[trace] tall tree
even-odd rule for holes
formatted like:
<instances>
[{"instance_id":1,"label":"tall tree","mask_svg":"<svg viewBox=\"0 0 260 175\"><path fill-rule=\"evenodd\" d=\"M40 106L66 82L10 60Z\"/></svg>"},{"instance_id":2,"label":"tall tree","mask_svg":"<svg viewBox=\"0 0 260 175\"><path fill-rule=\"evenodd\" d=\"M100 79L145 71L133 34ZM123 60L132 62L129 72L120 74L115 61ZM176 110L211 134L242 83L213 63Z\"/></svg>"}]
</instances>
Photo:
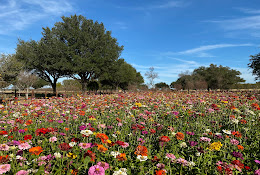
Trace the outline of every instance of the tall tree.
<instances>
[{"instance_id":1,"label":"tall tree","mask_svg":"<svg viewBox=\"0 0 260 175\"><path fill-rule=\"evenodd\" d=\"M116 89L120 88L125 90L126 89L127 89L130 84L135 85L139 85L143 83L144 81L142 76L139 71L138 73L136 70L133 66L127 63L126 63L124 59L120 59L116 61L108 72L102 76L100 80L101 80L102 84L111 85Z\"/></svg>"},{"instance_id":2,"label":"tall tree","mask_svg":"<svg viewBox=\"0 0 260 175\"><path fill-rule=\"evenodd\" d=\"M120 55L122 50L123 50L123 46L119 46L116 38L111 37L111 31L106 31L103 23L93 22L93 20L87 19L83 16L79 15L80 16L75 15L68 17L62 17L63 22L57 22L53 30L60 40L67 46L68 50L68 56L71 61L73 73L72 78L76 79L80 82L82 86L82 90L85 91L88 83L100 77L103 73L108 72L113 65L114 61L116 61Z\"/></svg>"},{"instance_id":3,"label":"tall tree","mask_svg":"<svg viewBox=\"0 0 260 175\"><path fill-rule=\"evenodd\" d=\"M41 78L49 83L52 87L54 93L56 93L56 84L58 79L66 76L70 74L71 65L67 55L68 55L67 48L65 43L61 42L60 38L49 28L43 28L42 37L40 41L36 41L32 40L28 41L19 40L16 51L16 55L17 59L25 63L25 68L30 71L36 74Z\"/></svg>"},{"instance_id":4,"label":"tall tree","mask_svg":"<svg viewBox=\"0 0 260 175\"><path fill-rule=\"evenodd\" d=\"M16 59L15 55L8 55L2 54L0 57L0 73L1 83L1 87L5 87L11 84L15 85L17 77L21 70L22 70L24 65Z\"/></svg>"},{"instance_id":5,"label":"tall tree","mask_svg":"<svg viewBox=\"0 0 260 175\"><path fill-rule=\"evenodd\" d=\"M151 88L154 88L154 81L157 77L158 79L158 73L154 72L154 67L150 67L149 69L150 70L146 72L145 75L149 80L149 84Z\"/></svg>"},{"instance_id":6,"label":"tall tree","mask_svg":"<svg viewBox=\"0 0 260 175\"><path fill-rule=\"evenodd\" d=\"M231 88L234 84L242 82L245 82L245 80L238 76L242 74L239 71L232 69L228 67L219 66L212 64L208 67L199 67L199 68L194 70L193 72L193 76L197 76L200 77L205 80L208 86L208 89L227 89Z\"/></svg>"},{"instance_id":7,"label":"tall tree","mask_svg":"<svg viewBox=\"0 0 260 175\"><path fill-rule=\"evenodd\" d=\"M259 80L260 78L260 53L258 54L249 56L251 57L250 61L249 65L248 63L249 68L253 69L253 75L256 75L256 78L254 79Z\"/></svg>"}]
</instances>

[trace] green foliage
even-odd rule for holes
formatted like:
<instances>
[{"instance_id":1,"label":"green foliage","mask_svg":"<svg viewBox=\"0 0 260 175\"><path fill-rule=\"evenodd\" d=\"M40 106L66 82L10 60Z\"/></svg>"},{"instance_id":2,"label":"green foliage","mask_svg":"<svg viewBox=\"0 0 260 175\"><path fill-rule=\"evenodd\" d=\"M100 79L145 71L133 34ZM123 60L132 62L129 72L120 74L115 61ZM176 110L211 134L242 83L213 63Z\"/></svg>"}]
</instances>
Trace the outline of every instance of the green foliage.
<instances>
[{"instance_id":1,"label":"green foliage","mask_svg":"<svg viewBox=\"0 0 260 175\"><path fill-rule=\"evenodd\" d=\"M133 66L125 62L124 59L120 59L116 61L107 73L103 74L100 78L102 86L111 86L118 90L119 86L121 89L127 89L129 85L139 85L143 83L144 81L142 76L139 71L138 73L136 70Z\"/></svg>"},{"instance_id":2,"label":"green foliage","mask_svg":"<svg viewBox=\"0 0 260 175\"><path fill-rule=\"evenodd\" d=\"M108 72L109 70L120 55L122 50L123 50L123 46L119 46L116 39L111 36L111 31L106 31L103 23L93 22L93 20L87 20L84 16L78 15L67 17L62 17L63 22L57 22L53 30L60 40L66 45L67 51L67 56L70 60L71 70L73 70L73 74L72 78L79 80L82 86L82 90L85 91L88 83L100 77L104 73Z\"/></svg>"},{"instance_id":3,"label":"green foliage","mask_svg":"<svg viewBox=\"0 0 260 175\"><path fill-rule=\"evenodd\" d=\"M233 87L235 84L246 81L239 77L241 73L238 71L231 69L228 67L219 66L212 64L208 67L200 67L194 70L193 73L189 74L181 74L180 78L177 80L174 86L176 87L181 86L182 89L229 89Z\"/></svg>"},{"instance_id":4,"label":"green foliage","mask_svg":"<svg viewBox=\"0 0 260 175\"><path fill-rule=\"evenodd\" d=\"M208 88L213 89L228 89L232 87L232 85L233 85L240 82L244 82L246 81L241 78L238 76L242 74L238 71L233 69L231 69L228 67L224 67L220 65L219 67L216 65L212 64L208 67L201 67L197 69L194 70L193 75L203 78L207 83L208 84Z\"/></svg>"},{"instance_id":5,"label":"green foliage","mask_svg":"<svg viewBox=\"0 0 260 175\"><path fill-rule=\"evenodd\" d=\"M1 83L1 87L5 87L11 84L15 84L16 83L16 79L18 75L23 68L23 64L17 60L15 56L13 55L6 55L2 54L0 57L0 73Z\"/></svg>"},{"instance_id":6,"label":"green foliage","mask_svg":"<svg viewBox=\"0 0 260 175\"><path fill-rule=\"evenodd\" d=\"M41 78L36 79L38 80L31 86L35 89L38 89L43 87L47 85L49 85L49 83Z\"/></svg>"},{"instance_id":7,"label":"green foliage","mask_svg":"<svg viewBox=\"0 0 260 175\"><path fill-rule=\"evenodd\" d=\"M81 85L79 81L78 80L70 79L66 79L68 80L63 80L63 82L62 83L65 90L70 90L68 91L75 90L81 90Z\"/></svg>"},{"instance_id":8,"label":"green foliage","mask_svg":"<svg viewBox=\"0 0 260 175\"><path fill-rule=\"evenodd\" d=\"M169 85L164 82L159 82L161 83L156 83L155 86L156 88L165 89L169 88Z\"/></svg>"},{"instance_id":9,"label":"green foliage","mask_svg":"<svg viewBox=\"0 0 260 175\"><path fill-rule=\"evenodd\" d=\"M253 69L253 75L254 75L258 76L254 79L259 80L260 78L260 53L256 55L251 55L250 63L248 64L249 68Z\"/></svg>"},{"instance_id":10,"label":"green foliage","mask_svg":"<svg viewBox=\"0 0 260 175\"><path fill-rule=\"evenodd\" d=\"M18 60L22 61L25 65L26 69L34 72L41 78L51 84L54 93L56 93L56 84L58 79L65 76L69 75L71 73L70 69L71 69L69 62L67 58L67 50L65 43L61 42L61 41L57 34L47 27L48 28L43 28L42 37L40 41L37 42L33 40L27 41L19 40L16 51L16 56Z\"/></svg>"}]
</instances>

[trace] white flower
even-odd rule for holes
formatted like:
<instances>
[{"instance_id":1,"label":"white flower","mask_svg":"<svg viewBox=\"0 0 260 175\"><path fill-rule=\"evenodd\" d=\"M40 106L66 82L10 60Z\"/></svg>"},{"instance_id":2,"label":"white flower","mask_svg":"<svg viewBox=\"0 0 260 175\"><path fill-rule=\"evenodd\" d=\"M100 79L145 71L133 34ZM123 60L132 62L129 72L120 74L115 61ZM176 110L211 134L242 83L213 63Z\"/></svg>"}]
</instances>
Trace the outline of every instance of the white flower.
<instances>
[{"instance_id":1,"label":"white flower","mask_svg":"<svg viewBox=\"0 0 260 175\"><path fill-rule=\"evenodd\" d=\"M212 131L209 129L204 130L207 132L208 132Z\"/></svg>"},{"instance_id":2,"label":"white flower","mask_svg":"<svg viewBox=\"0 0 260 175\"><path fill-rule=\"evenodd\" d=\"M197 152L196 155L197 156L199 157L201 154L200 152Z\"/></svg>"},{"instance_id":3,"label":"white flower","mask_svg":"<svg viewBox=\"0 0 260 175\"><path fill-rule=\"evenodd\" d=\"M180 145L180 147L184 148L188 147L187 146L186 142L182 142Z\"/></svg>"},{"instance_id":4,"label":"white flower","mask_svg":"<svg viewBox=\"0 0 260 175\"><path fill-rule=\"evenodd\" d=\"M189 163L188 161L188 166L192 167L195 166L195 163L191 161Z\"/></svg>"},{"instance_id":5,"label":"white flower","mask_svg":"<svg viewBox=\"0 0 260 175\"><path fill-rule=\"evenodd\" d=\"M174 138L177 133L173 132L172 133L172 134Z\"/></svg>"},{"instance_id":6,"label":"white flower","mask_svg":"<svg viewBox=\"0 0 260 175\"><path fill-rule=\"evenodd\" d=\"M74 142L70 142L69 145L71 147L73 147L78 143Z\"/></svg>"},{"instance_id":7,"label":"white flower","mask_svg":"<svg viewBox=\"0 0 260 175\"><path fill-rule=\"evenodd\" d=\"M126 174L127 170L126 168L120 168L120 170L114 172L113 175L127 175L127 172Z\"/></svg>"},{"instance_id":8,"label":"white flower","mask_svg":"<svg viewBox=\"0 0 260 175\"><path fill-rule=\"evenodd\" d=\"M86 136L89 136L93 134L94 133L90 130L81 130L81 132L80 133Z\"/></svg>"},{"instance_id":9,"label":"white flower","mask_svg":"<svg viewBox=\"0 0 260 175\"><path fill-rule=\"evenodd\" d=\"M54 153L55 158L61 158L61 154L57 152Z\"/></svg>"},{"instance_id":10,"label":"white flower","mask_svg":"<svg viewBox=\"0 0 260 175\"><path fill-rule=\"evenodd\" d=\"M233 119L232 118L231 123L236 124L240 123L239 122L239 120L237 119Z\"/></svg>"},{"instance_id":11,"label":"white flower","mask_svg":"<svg viewBox=\"0 0 260 175\"><path fill-rule=\"evenodd\" d=\"M114 134L111 135L115 138L116 138L118 137Z\"/></svg>"},{"instance_id":12,"label":"white flower","mask_svg":"<svg viewBox=\"0 0 260 175\"><path fill-rule=\"evenodd\" d=\"M141 161L145 161L149 158L146 156L138 155L137 158L138 159Z\"/></svg>"},{"instance_id":13,"label":"white flower","mask_svg":"<svg viewBox=\"0 0 260 175\"><path fill-rule=\"evenodd\" d=\"M118 154L119 156L120 152L116 151L112 151L110 154L113 156L115 157L113 158L116 158Z\"/></svg>"},{"instance_id":14,"label":"white flower","mask_svg":"<svg viewBox=\"0 0 260 175\"><path fill-rule=\"evenodd\" d=\"M226 134L230 135L231 133L231 131L229 130L223 130L225 129L221 130Z\"/></svg>"},{"instance_id":15,"label":"white flower","mask_svg":"<svg viewBox=\"0 0 260 175\"><path fill-rule=\"evenodd\" d=\"M219 136L223 135L220 133L215 133L215 135Z\"/></svg>"}]
</instances>

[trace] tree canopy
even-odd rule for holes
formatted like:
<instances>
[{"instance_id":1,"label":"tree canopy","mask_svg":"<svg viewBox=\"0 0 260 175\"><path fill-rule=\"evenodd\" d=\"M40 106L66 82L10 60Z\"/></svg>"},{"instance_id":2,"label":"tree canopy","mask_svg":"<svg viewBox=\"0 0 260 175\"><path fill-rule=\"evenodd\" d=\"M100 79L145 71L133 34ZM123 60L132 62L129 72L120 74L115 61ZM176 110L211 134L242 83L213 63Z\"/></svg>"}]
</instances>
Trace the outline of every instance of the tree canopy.
<instances>
[{"instance_id":1,"label":"tree canopy","mask_svg":"<svg viewBox=\"0 0 260 175\"><path fill-rule=\"evenodd\" d=\"M88 83L96 79L109 70L113 64L113 62L117 60L123 50L123 46L119 46L116 39L111 36L111 32L106 30L103 23L93 22L93 20L89 20L82 16L75 15L68 17L62 17L62 22L56 22L53 28L45 27L42 33L43 37L38 41L31 40L27 41L19 40L16 51L17 58L25 63L27 69L35 72L40 77L51 84L54 93L56 90L56 84L58 79L67 76L69 76L80 81L82 86L82 90L85 91Z\"/></svg>"},{"instance_id":2,"label":"tree canopy","mask_svg":"<svg viewBox=\"0 0 260 175\"><path fill-rule=\"evenodd\" d=\"M54 28L52 29L61 41L66 45L68 54L68 58L70 61L71 67L73 71L71 77L78 80L82 86L82 90L85 91L88 83L100 77L104 73L109 71L113 64L119 57L124 46L119 46L116 38L111 37L111 31L107 31L102 23L95 22L92 20L87 19L83 16L79 15L80 16L75 15L68 17L62 17L63 22L57 22Z\"/></svg>"},{"instance_id":3,"label":"tree canopy","mask_svg":"<svg viewBox=\"0 0 260 175\"><path fill-rule=\"evenodd\" d=\"M250 61L249 65L248 63L249 68L253 69L253 75L256 75L256 78L254 79L259 80L260 78L260 53L258 54L249 56L251 57Z\"/></svg>"},{"instance_id":4,"label":"tree canopy","mask_svg":"<svg viewBox=\"0 0 260 175\"><path fill-rule=\"evenodd\" d=\"M183 90L184 89L213 89L228 89L232 87L235 84L246 81L240 77L239 76L241 73L239 71L232 69L228 67L219 66L212 64L208 67L203 66L196 69L190 74L182 74L178 80L176 81L175 86L181 86Z\"/></svg>"}]
</instances>

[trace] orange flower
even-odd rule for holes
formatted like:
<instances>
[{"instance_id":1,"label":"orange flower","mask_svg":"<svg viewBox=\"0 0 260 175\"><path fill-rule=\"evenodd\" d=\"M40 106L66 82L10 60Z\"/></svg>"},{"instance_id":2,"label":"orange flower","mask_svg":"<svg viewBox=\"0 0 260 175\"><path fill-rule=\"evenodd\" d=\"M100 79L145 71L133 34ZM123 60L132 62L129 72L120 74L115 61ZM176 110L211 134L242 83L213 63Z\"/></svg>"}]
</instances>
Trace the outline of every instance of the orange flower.
<instances>
[{"instance_id":1,"label":"orange flower","mask_svg":"<svg viewBox=\"0 0 260 175\"><path fill-rule=\"evenodd\" d=\"M33 123L32 120L28 120L27 122L26 120L26 124L27 126L32 124Z\"/></svg>"},{"instance_id":2,"label":"orange flower","mask_svg":"<svg viewBox=\"0 0 260 175\"><path fill-rule=\"evenodd\" d=\"M29 149L29 151L31 154L38 155L42 152L43 152L43 151L42 147L38 146L37 147L33 147Z\"/></svg>"},{"instance_id":3,"label":"orange flower","mask_svg":"<svg viewBox=\"0 0 260 175\"><path fill-rule=\"evenodd\" d=\"M234 132L233 130L232 135L234 135L236 137L241 138L242 136L241 132L240 134L239 131Z\"/></svg>"},{"instance_id":4,"label":"orange flower","mask_svg":"<svg viewBox=\"0 0 260 175\"><path fill-rule=\"evenodd\" d=\"M69 131L69 128L65 128L66 131Z\"/></svg>"},{"instance_id":5,"label":"orange flower","mask_svg":"<svg viewBox=\"0 0 260 175\"><path fill-rule=\"evenodd\" d=\"M241 119L240 122L242 124L246 124L248 122L244 119Z\"/></svg>"},{"instance_id":6,"label":"orange flower","mask_svg":"<svg viewBox=\"0 0 260 175\"><path fill-rule=\"evenodd\" d=\"M97 149L101 152L105 153L108 149L101 144L96 145L99 147Z\"/></svg>"},{"instance_id":7,"label":"orange flower","mask_svg":"<svg viewBox=\"0 0 260 175\"><path fill-rule=\"evenodd\" d=\"M241 145L237 145L238 149L243 150L245 148Z\"/></svg>"},{"instance_id":8,"label":"orange flower","mask_svg":"<svg viewBox=\"0 0 260 175\"><path fill-rule=\"evenodd\" d=\"M127 160L126 155L125 153L121 153L121 154L116 156L116 157L118 160L119 161L123 161Z\"/></svg>"},{"instance_id":9,"label":"orange flower","mask_svg":"<svg viewBox=\"0 0 260 175\"><path fill-rule=\"evenodd\" d=\"M139 145L136 149L134 154L138 155L147 156L148 156L148 151L146 147L145 146Z\"/></svg>"},{"instance_id":10,"label":"orange flower","mask_svg":"<svg viewBox=\"0 0 260 175\"><path fill-rule=\"evenodd\" d=\"M177 132L175 136L176 136L177 140L184 140L184 134L180 132Z\"/></svg>"},{"instance_id":11,"label":"orange flower","mask_svg":"<svg viewBox=\"0 0 260 175\"><path fill-rule=\"evenodd\" d=\"M166 174L165 170L158 170L157 172L156 170L156 175L166 175Z\"/></svg>"},{"instance_id":12,"label":"orange flower","mask_svg":"<svg viewBox=\"0 0 260 175\"><path fill-rule=\"evenodd\" d=\"M106 134L102 133L98 133L97 135L96 133L96 138L100 138L103 144L104 143L105 143L106 140L108 140L108 136Z\"/></svg>"},{"instance_id":13,"label":"orange flower","mask_svg":"<svg viewBox=\"0 0 260 175\"><path fill-rule=\"evenodd\" d=\"M80 111L79 114L80 115L84 116L85 115L85 111Z\"/></svg>"}]
</instances>

